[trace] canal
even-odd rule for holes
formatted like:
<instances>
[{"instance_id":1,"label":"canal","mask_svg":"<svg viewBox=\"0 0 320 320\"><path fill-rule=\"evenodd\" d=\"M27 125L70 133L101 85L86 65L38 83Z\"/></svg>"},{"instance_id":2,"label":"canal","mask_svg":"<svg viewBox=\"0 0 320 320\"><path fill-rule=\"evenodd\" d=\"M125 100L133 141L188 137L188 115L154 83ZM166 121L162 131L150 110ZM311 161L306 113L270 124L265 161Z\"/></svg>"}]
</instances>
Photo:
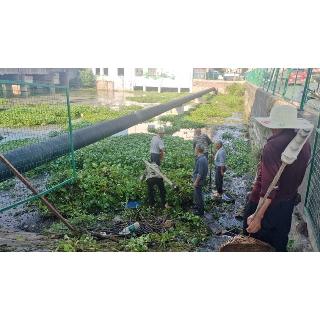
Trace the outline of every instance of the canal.
<instances>
[{"instance_id":1,"label":"canal","mask_svg":"<svg viewBox=\"0 0 320 320\"><path fill-rule=\"evenodd\" d=\"M152 107L160 103L139 103L125 99L137 95L131 92L88 90L71 90L69 100L70 106L81 105L85 105L102 108L110 108L114 110L121 110L124 106L137 105L147 108ZM44 221L40 218L37 206L29 203L23 203L13 208L0 212L0 227L19 229L34 232L40 232L44 226L50 225L51 221ZM32 143L50 138L52 132L58 132L63 130L63 126L58 124L46 124L38 126L0 127L0 152L6 152L6 149L1 147L8 143L14 143L23 140L34 139L28 143ZM0 184L0 208L4 208L32 196L32 192L17 178L13 178ZM63 102L66 97L63 93L58 92L54 95L35 95L27 99L23 97L13 97L10 101L10 106L21 105L28 101L28 105L34 103ZM121 135L139 133L149 133L148 128L157 129L164 125L159 120L160 115L148 122L144 122L119 132L114 135ZM34 176L28 179L34 187L40 192L46 191L46 183L50 175L44 175ZM163 114L173 114L177 115L182 114L193 106L191 100L190 104L184 105L169 111ZM182 129L172 135L179 136L187 140L193 139L193 130ZM79 119L71 121L75 124Z\"/></svg>"}]
</instances>

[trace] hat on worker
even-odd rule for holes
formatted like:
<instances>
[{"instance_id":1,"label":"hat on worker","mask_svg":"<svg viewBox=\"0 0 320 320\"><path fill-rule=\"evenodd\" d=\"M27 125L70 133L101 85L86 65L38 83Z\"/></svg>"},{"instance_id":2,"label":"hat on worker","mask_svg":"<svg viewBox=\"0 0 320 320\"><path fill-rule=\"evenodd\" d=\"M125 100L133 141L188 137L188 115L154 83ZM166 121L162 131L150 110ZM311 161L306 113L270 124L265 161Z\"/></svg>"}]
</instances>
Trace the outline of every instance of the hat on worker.
<instances>
[{"instance_id":1,"label":"hat on worker","mask_svg":"<svg viewBox=\"0 0 320 320\"><path fill-rule=\"evenodd\" d=\"M310 129L314 126L310 122L302 118L298 118L297 108L289 105L279 105L273 107L269 117L252 117L262 125L268 128L277 129Z\"/></svg>"},{"instance_id":2,"label":"hat on worker","mask_svg":"<svg viewBox=\"0 0 320 320\"><path fill-rule=\"evenodd\" d=\"M164 134L165 132L165 131L161 129L157 132L160 134Z\"/></svg>"}]
</instances>

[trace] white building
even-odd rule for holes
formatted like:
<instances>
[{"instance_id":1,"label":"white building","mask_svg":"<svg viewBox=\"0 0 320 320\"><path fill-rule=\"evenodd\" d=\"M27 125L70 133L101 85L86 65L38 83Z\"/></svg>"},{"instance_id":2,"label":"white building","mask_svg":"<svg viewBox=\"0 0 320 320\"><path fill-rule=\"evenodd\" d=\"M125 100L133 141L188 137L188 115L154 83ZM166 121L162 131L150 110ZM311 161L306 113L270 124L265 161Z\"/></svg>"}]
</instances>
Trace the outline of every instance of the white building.
<instances>
[{"instance_id":1,"label":"white building","mask_svg":"<svg viewBox=\"0 0 320 320\"><path fill-rule=\"evenodd\" d=\"M172 90L180 92L192 92L193 69L191 68L148 68L92 68L93 73L95 74L98 80L111 81L114 83L114 90L153 90L157 89L159 92Z\"/></svg>"}]
</instances>

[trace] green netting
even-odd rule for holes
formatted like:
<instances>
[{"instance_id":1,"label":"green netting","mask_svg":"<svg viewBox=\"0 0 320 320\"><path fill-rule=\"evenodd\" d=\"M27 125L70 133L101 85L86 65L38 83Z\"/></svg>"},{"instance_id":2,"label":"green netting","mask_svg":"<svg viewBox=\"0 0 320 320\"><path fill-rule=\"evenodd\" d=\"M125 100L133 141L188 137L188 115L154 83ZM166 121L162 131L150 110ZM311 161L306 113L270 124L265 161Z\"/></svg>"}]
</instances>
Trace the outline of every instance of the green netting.
<instances>
[{"instance_id":1,"label":"green netting","mask_svg":"<svg viewBox=\"0 0 320 320\"><path fill-rule=\"evenodd\" d=\"M320 109L319 89L320 83L320 75L315 71L311 71L314 69L306 68L256 68L251 71L246 78L247 81L257 86L266 91L276 95L280 95L282 99L296 105L302 110L305 105L316 110Z\"/></svg>"},{"instance_id":2,"label":"green netting","mask_svg":"<svg viewBox=\"0 0 320 320\"><path fill-rule=\"evenodd\" d=\"M194 69L193 74L193 79L206 79L206 70L204 69Z\"/></svg>"},{"instance_id":3,"label":"green netting","mask_svg":"<svg viewBox=\"0 0 320 320\"><path fill-rule=\"evenodd\" d=\"M314 158L311 164L308 183L307 192L305 203L305 210L311 222L317 242L319 249L320 247L320 188L320 152L318 152L320 149L320 141L319 137L320 129L320 122L319 122L315 139L315 142L313 154Z\"/></svg>"},{"instance_id":4,"label":"green netting","mask_svg":"<svg viewBox=\"0 0 320 320\"><path fill-rule=\"evenodd\" d=\"M27 150L29 145L35 144L61 134L69 134L70 139L66 145L61 145L61 150L67 149L70 156L64 157L63 161L55 160L57 158L54 154L50 155L50 150L45 151L54 161L47 164L43 165L29 171L32 161L22 167L16 166L17 171L25 170L24 175L39 192L41 196L75 178L75 172L74 153L72 143L72 138L71 115L68 97L69 95L67 87L39 84L8 81L0 80L0 151L4 156L12 150L19 149L19 153L23 158L23 150ZM13 177L4 181L5 173L9 170L0 173L0 208L0 212L36 198L31 191L17 178ZM64 173L58 179L55 179L55 184L47 188L47 183L57 167L62 168ZM78 115L73 115L74 119Z\"/></svg>"}]
</instances>

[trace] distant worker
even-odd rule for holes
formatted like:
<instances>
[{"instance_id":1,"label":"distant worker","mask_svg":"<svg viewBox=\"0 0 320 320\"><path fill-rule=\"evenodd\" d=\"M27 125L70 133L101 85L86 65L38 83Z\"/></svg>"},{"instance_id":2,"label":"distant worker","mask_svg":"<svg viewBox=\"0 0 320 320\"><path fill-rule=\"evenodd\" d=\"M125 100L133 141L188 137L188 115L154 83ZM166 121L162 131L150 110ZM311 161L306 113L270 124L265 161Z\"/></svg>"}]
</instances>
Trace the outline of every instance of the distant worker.
<instances>
[{"instance_id":1,"label":"distant worker","mask_svg":"<svg viewBox=\"0 0 320 320\"><path fill-rule=\"evenodd\" d=\"M154 168L159 171L160 171L160 169L158 165L154 162L150 163L151 167L149 166L145 169L141 177L140 178L140 183L145 177L148 187L148 198L150 206L155 206L154 191L153 185L157 185L160 193L161 202L162 206L165 206L166 202L166 193L164 185L163 178L158 174L157 174L155 170L151 169Z\"/></svg>"},{"instance_id":2,"label":"distant worker","mask_svg":"<svg viewBox=\"0 0 320 320\"><path fill-rule=\"evenodd\" d=\"M212 142L210 138L209 138L207 134L202 134L200 128L196 128L194 132L193 146L194 150L197 144L202 144L204 147L204 151L203 153L204 155L207 159L208 161L208 147Z\"/></svg>"},{"instance_id":3,"label":"distant worker","mask_svg":"<svg viewBox=\"0 0 320 320\"><path fill-rule=\"evenodd\" d=\"M204 151L203 153L204 155L207 159L208 161L208 148L212 141L208 136L207 134L201 133L201 128L197 128L194 132L193 147L194 148L195 148L197 144L202 144L204 147ZM197 161L197 156L195 156L195 161Z\"/></svg>"},{"instance_id":4,"label":"distant worker","mask_svg":"<svg viewBox=\"0 0 320 320\"><path fill-rule=\"evenodd\" d=\"M203 155L204 147L202 144L197 144L195 148L195 153L197 157L193 173L193 182L194 190L195 206L192 208L195 209L194 214L199 215L203 215L204 213L204 205L202 195L202 188L205 182L208 170L208 163L207 158Z\"/></svg>"},{"instance_id":5,"label":"distant worker","mask_svg":"<svg viewBox=\"0 0 320 320\"><path fill-rule=\"evenodd\" d=\"M164 143L162 139L164 135L165 132L164 131L160 129L158 132L158 135L156 135L152 138L151 143L150 149L151 157L151 162L155 162L159 167L160 165L160 161L163 161L164 159L164 150L165 148Z\"/></svg>"},{"instance_id":6,"label":"distant worker","mask_svg":"<svg viewBox=\"0 0 320 320\"><path fill-rule=\"evenodd\" d=\"M217 150L217 152L215 156L215 184L217 189L213 194L213 196L218 197L222 197L223 191L223 179L225 171L226 157L226 151L223 147L222 141L218 140L219 141L216 141L214 146Z\"/></svg>"}]
</instances>

